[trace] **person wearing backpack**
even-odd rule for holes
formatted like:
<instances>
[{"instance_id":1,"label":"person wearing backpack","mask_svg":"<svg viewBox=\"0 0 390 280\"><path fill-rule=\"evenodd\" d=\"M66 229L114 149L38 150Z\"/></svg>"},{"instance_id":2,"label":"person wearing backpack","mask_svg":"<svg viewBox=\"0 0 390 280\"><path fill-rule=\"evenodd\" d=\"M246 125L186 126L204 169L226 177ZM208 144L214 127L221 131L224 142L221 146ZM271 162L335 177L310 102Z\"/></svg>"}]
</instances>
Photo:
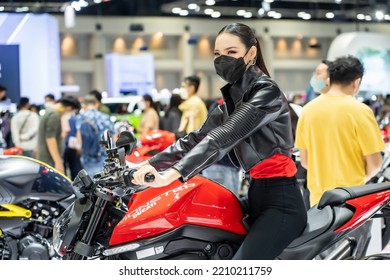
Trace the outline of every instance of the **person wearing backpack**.
<instances>
[{"instance_id":1,"label":"person wearing backpack","mask_svg":"<svg viewBox=\"0 0 390 280\"><path fill-rule=\"evenodd\" d=\"M45 113L41 118L39 123L38 134L37 155L37 159L52 166L60 172L64 173L64 168L62 154L62 147L63 143L61 134L62 130L61 121L61 117L64 113L69 112L75 109L77 105L74 102L73 98L67 96L63 96L57 103L50 107L46 107Z\"/></svg>"},{"instance_id":2,"label":"person wearing backpack","mask_svg":"<svg viewBox=\"0 0 390 280\"><path fill-rule=\"evenodd\" d=\"M107 130L113 135L115 132L113 123L110 119L109 115L103 113L98 110L98 105L94 96L88 95L84 97L83 102L84 112L78 115L76 122L77 138L81 146L81 161L84 168L90 176L92 176L103 170L105 155L104 151L100 144L100 140L105 130Z\"/></svg>"},{"instance_id":3,"label":"person wearing backpack","mask_svg":"<svg viewBox=\"0 0 390 280\"><path fill-rule=\"evenodd\" d=\"M40 120L38 114L30 111L29 109L30 105L29 102L29 98L25 97L21 97L18 104L18 112L12 117L11 122L11 132L12 140L15 146L20 146L23 150L23 156L33 157L33 154L36 149L38 138L38 129Z\"/></svg>"}]
</instances>

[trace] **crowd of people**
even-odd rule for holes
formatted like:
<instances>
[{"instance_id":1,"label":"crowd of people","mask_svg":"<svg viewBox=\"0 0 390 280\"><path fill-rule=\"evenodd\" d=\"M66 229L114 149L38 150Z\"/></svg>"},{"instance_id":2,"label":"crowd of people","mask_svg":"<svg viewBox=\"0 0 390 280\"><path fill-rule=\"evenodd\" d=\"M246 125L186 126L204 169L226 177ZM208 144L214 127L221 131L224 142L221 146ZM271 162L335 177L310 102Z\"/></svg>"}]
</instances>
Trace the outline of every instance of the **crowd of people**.
<instances>
[{"instance_id":1,"label":"crowd of people","mask_svg":"<svg viewBox=\"0 0 390 280\"><path fill-rule=\"evenodd\" d=\"M45 111L40 115L36 106L31 106L28 97L20 97L17 106L17 112L8 115L7 119L3 118L1 124L3 138L8 139L5 143L5 147L20 147L23 155L37 159L55 168L59 171L74 179L83 167L89 174L94 174L103 169L104 153L99 142L104 130L108 130L114 135L114 124L110 119L109 109L101 103L102 97L101 93L95 90L82 97L78 97L71 95L65 95L56 101L54 94L47 94L44 99L44 104L41 110ZM1 95L3 103L6 98L6 87L1 87L2 91Z\"/></svg>"}]
</instances>

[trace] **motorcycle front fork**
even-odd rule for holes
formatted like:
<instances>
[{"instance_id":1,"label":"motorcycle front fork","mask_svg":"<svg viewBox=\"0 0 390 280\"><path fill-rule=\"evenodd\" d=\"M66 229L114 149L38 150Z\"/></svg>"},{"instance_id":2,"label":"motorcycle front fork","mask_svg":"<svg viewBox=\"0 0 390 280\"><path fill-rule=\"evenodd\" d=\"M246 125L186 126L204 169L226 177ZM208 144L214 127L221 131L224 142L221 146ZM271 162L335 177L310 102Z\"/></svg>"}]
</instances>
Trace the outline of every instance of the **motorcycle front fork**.
<instances>
[{"instance_id":1,"label":"motorcycle front fork","mask_svg":"<svg viewBox=\"0 0 390 280\"><path fill-rule=\"evenodd\" d=\"M95 203L93 212L89 220L89 222L81 240L77 242L74 249L74 253L85 257L92 257L94 253L94 246L92 245L92 241L95 234L103 216L106 208L109 202L106 198L98 197L96 203Z\"/></svg>"}]
</instances>

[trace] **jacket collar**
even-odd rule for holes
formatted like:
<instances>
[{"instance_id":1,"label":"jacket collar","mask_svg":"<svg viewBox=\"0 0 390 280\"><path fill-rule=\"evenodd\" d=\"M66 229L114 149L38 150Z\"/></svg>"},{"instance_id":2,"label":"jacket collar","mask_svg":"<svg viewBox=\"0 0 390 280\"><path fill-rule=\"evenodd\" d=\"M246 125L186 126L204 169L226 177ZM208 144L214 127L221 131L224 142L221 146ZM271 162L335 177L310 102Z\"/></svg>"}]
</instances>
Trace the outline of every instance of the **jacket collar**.
<instances>
[{"instance_id":1,"label":"jacket collar","mask_svg":"<svg viewBox=\"0 0 390 280\"><path fill-rule=\"evenodd\" d=\"M263 73L262 72L257 65L253 65L248 68L240 79L233 84L227 84L223 87L221 89L222 94L225 101L230 101L232 100L234 104L236 104L240 101L242 100L244 94L250 85L256 81Z\"/></svg>"}]
</instances>

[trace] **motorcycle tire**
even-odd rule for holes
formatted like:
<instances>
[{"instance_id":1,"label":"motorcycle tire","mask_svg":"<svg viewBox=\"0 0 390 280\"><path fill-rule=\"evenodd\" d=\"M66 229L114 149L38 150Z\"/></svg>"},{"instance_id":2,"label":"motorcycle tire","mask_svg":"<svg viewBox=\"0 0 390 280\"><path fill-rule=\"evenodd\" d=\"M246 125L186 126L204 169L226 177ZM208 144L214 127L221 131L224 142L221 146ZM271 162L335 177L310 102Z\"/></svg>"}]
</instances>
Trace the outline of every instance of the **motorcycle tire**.
<instances>
[{"instance_id":1,"label":"motorcycle tire","mask_svg":"<svg viewBox=\"0 0 390 280\"><path fill-rule=\"evenodd\" d=\"M19 255L17 245L16 240L13 239L9 237L4 237L0 239L0 260L17 260Z\"/></svg>"}]
</instances>

